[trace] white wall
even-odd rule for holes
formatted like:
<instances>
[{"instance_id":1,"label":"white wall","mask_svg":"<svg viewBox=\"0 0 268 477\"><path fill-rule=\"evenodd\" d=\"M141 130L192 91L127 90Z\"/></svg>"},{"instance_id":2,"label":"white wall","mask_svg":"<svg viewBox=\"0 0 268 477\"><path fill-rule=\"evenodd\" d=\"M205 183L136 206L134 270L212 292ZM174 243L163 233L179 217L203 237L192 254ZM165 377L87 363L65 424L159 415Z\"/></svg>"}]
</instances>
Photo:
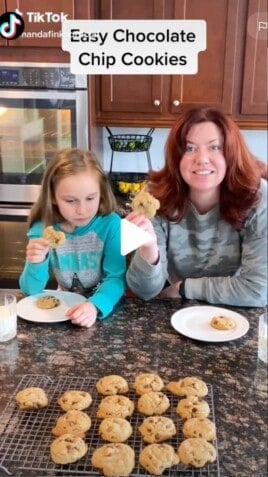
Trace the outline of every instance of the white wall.
<instances>
[{"instance_id":1,"label":"white wall","mask_svg":"<svg viewBox=\"0 0 268 477\"><path fill-rule=\"evenodd\" d=\"M148 167L146 153L128 153L114 152L113 171L116 172L148 172ZM267 140L267 131L259 130L241 130L241 132L244 137L249 148L255 156L264 161L267 162L268 151ZM164 156L164 145L170 129L163 129L159 128L154 131L152 136L153 140L150 149L150 153L153 169L159 169L163 166ZM102 127L103 147L103 156L98 158L103 166L105 171L109 171L111 156L111 149L108 140L108 133L106 129ZM146 134L150 128L123 128L111 127L112 134Z\"/></svg>"}]
</instances>

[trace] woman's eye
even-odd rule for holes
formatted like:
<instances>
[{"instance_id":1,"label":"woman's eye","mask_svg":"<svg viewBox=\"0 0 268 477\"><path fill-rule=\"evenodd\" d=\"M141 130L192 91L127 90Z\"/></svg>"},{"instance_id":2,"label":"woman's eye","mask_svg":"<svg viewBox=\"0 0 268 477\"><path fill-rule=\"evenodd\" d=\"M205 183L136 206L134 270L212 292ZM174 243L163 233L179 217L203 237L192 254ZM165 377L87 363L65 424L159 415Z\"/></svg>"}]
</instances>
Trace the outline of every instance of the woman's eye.
<instances>
[{"instance_id":1,"label":"woman's eye","mask_svg":"<svg viewBox=\"0 0 268 477\"><path fill-rule=\"evenodd\" d=\"M185 151L188 152L194 152L195 149L194 146L190 145L186 145L186 147Z\"/></svg>"},{"instance_id":2,"label":"woman's eye","mask_svg":"<svg viewBox=\"0 0 268 477\"><path fill-rule=\"evenodd\" d=\"M210 149L214 151L216 151L221 150L221 146L216 144L213 145L212 144Z\"/></svg>"}]
</instances>

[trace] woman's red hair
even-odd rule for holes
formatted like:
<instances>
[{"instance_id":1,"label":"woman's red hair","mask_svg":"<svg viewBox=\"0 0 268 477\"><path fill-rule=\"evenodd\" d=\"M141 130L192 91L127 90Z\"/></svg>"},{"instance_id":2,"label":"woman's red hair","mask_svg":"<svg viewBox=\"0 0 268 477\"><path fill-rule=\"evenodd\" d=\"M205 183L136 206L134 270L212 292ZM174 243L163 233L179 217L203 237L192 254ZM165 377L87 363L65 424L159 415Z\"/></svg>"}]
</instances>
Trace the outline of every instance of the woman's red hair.
<instances>
[{"instance_id":1,"label":"woman's red hair","mask_svg":"<svg viewBox=\"0 0 268 477\"><path fill-rule=\"evenodd\" d=\"M241 229L250 211L260 200L258 191L260 183L261 171L256 162L256 158L251 154L235 122L217 109L208 107L192 109L183 114L170 131L165 147L165 165L161 170L149 172L149 187L152 194L159 200L161 205L159 213L171 221L178 222L185 216L189 202L189 187L182 178L179 165L186 148L187 134L192 126L204 122L213 122L220 130L223 136L223 152L226 162L226 175L220 186L220 201L219 205L221 217L237 229Z\"/></svg>"}]
</instances>

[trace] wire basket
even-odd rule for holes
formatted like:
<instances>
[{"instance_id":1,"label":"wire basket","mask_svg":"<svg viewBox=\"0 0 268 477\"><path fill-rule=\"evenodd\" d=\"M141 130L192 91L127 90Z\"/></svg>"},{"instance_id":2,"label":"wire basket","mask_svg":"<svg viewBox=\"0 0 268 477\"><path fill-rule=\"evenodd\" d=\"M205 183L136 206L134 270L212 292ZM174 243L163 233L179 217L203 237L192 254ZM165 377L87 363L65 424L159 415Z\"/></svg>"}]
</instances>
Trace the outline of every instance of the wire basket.
<instances>
[{"instance_id":1,"label":"wire basket","mask_svg":"<svg viewBox=\"0 0 268 477\"><path fill-rule=\"evenodd\" d=\"M152 135L154 128L150 129L147 134L143 135L144 134L122 134L114 135L108 127L106 128L109 133L108 140L112 151L121 152L144 152L148 151L151 145L152 141Z\"/></svg>"}]
</instances>

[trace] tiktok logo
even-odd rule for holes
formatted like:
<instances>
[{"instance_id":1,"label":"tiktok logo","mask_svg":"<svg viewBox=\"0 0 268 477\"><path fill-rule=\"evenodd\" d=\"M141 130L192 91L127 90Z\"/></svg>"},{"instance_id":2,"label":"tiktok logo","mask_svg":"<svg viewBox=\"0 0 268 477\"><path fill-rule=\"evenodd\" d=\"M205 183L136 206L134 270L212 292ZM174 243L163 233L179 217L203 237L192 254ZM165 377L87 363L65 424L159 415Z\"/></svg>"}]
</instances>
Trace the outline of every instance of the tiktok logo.
<instances>
[{"instance_id":1,"label":"tiktok logo","mask_svg":"<svg viewBox=\"0 0 268 477\"><path fill-rule=\"evenodd\" d=\"M0 37L1 37L7 40L13 40L17 38L23 33L24 29L24 21L22 17L22 14L17 10L14 12L7 12L1 15L0 18Z\"/></svg>"}]
</instances>

